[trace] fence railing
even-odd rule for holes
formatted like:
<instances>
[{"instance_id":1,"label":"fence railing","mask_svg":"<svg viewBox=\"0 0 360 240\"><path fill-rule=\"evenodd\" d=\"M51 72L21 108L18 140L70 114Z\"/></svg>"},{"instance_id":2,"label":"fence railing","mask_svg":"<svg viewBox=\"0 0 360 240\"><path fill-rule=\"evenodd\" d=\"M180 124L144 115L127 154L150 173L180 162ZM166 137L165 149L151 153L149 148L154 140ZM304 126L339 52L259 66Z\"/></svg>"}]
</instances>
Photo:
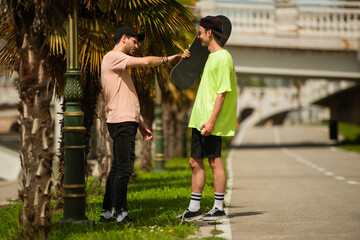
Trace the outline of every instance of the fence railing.
<instances>
[{"instance_id":1,"label":"fence railing","mask_svg":"<svg viewBox=\"0 0 360 240\"><path fill-rule=\"evenodd\" d=\"M201 16L222 14L227 16L232 20L233 26L233 32L244 33L273 34L277 32L281 29L286 29L289 33L301 36L323 36L346 37L360 37L360 1L344 2L320 2L316 1L304 2L278 2L262 0L264 1L239 1L236 3L226 3L211 1L201 1L198 5L198 11Z\"/></svg>"},{"instance_id":2,"label":"fence railing","mask_svg":"<svg viewBox=\"0 0 360 240\"><path fill-rule=\"evenodd\" d=\"M360 37L360 2L333 2L326 4L322 3L318 3L300 4L297 6L298 14L298 27L300 35L320 35L349 36Z\"/></svg>"}]
</instances>

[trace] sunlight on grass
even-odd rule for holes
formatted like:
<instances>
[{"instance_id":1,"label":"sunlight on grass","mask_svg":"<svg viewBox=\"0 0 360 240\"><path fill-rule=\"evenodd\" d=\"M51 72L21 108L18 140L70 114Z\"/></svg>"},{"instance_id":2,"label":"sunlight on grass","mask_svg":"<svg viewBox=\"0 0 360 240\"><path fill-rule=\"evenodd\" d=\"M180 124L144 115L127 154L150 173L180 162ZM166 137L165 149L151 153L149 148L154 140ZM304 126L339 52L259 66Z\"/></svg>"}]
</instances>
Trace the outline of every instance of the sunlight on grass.
<instances>
[{"instance_id":1,"label":"sunlight on grass","mask_svg":"<svg viewBox=\"0 0 360 240\"><path fill-rule=\"evenodd\" d=\"M20 229L19 217L19 213L22 207L22 204L18 202L14 202L9 205L1 208L0 209L0 222L1 220L0 227L0 238L3 239L8 239L9 237L14 235L14 233L18 232Z\"/></svg>"},{"instance_id":2,"label":"sunlight on grass","mask_svg":"<svg viewBox=\"0 0 360 240\"><path fill-rule=\"evenodd\" d=\"M142 172L138 170L137 175L136 182L128 186L128 199L129 215L135 222L134 224L125 226L119 226L113 223L91 226L87 226L72 224L68 225L54 224L49 235L49 239L84 239L88 240L95 239L152 239L156 240L165 239L182 239L198 230L197 226L186 222L182 223L176 220L176 216L182 213L188 206L190 200L191 190L191 170L187 158L176 158L166 163L165 167L167 171L163 173ZM0 239L16 239L20 230L19 217L19 212L21 209L21 203L17 202L0 209ZM97 222L101 213L104 188L94 185L95 177L90 177L87 181L87 200L86 215L88 219ZM214 195L213 184L213 176L210 166L206 162L206 184L202 195L201 206L202 211L205 212L212 208ZM62 216L62 211L53 214L52 223L60 220ZM227 154L226 150L222 158L226 159Z\"/></svg>"},{"instance_id":3,"label":"sunlight on grass","mask_svg":"<svg viewBox=\"0 0 360 240\"><path fill-rule=\"evenodd\" d=\"M351 124L342 122L338 122L338 133L340 137L340 135L344 138L335 146L337 147L344 150L357 152L360 153L360 126L355 124ZM328 124L322 123L324 124L307 124L311 126L313 125L316 126L320 125L325 126L329 124L327 123Z\"/></svg>"},{"instance_id":4,"label":"sunlight on grass","mask_svg":"<svg viewBox=\"0 0 360 240\"><path fill-rule=\"evenodd\" d=\"M359 152L360 154L360 127L359 125L344 123L339 123L338 128L339 132L344 138L344 140L337 146L340 148L345 150Z\"/></svg>"}]
</instances>

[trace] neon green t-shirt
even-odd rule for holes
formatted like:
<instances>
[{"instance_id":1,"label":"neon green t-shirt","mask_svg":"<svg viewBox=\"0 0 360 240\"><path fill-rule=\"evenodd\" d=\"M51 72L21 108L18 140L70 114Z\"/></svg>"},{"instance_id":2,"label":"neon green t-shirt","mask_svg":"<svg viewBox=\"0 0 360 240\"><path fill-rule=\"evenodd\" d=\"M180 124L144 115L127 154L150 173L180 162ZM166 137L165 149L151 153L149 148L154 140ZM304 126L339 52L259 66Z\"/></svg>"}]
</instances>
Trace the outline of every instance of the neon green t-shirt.
<instances>
[{"instance_id":1,"label":"neon green t-shirt","mask_svg":"<svg viewBox=\"0 0 360 240\"><path fill-rule=\"evenodd\" d=\"M227 92L221 111L216 121L212 135L221 136L234 136L235 132L236 120L237 98L237 92L236 75L231 54L226 50L220 50L209 54L209 55L202 74L200 83L192 111L189 123L189 128L195 128L200 131L201 126L209 120L213 111L215 102L217 95L222 93Z\"/></svg>"}]
</instances>

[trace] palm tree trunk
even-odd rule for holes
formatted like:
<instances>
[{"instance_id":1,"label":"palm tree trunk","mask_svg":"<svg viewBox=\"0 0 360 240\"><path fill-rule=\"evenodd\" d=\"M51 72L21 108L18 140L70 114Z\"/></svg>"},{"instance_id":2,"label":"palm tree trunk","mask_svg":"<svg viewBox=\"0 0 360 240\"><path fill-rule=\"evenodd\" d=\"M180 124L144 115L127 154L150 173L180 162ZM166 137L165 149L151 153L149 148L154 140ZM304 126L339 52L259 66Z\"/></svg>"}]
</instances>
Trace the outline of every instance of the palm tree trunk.
<instances>
[{"instance_id":1,"label":"palm tree trunk","mask_svg":"<svg viewBox=\"0 0 360 240\"><path fill-rule=\"evenodd\" d=\"M164 146L165 158L168 159L175 157L181 157L183 150L183 131L182 120L183 114L181 110L177 105L170 102L164 102L163 105L163 116L164 142Z\"/></svg>"},{"instance_id":2,"label":"palm tree trunk","mask_svg":"<svg viewBox=\"0 0 360 240\"><path fill-rule=\"evenodd\" d=\"M140 161L141 170L146 171L150 171L153 169L152 162L152 150L151 152L152 141L144 141L142 142L141 157L141 163ZM145 118L144 121L145 124L150 127L152 125L153 119L154 118Z\"/></svg>"},{"instance_id":3,"label":"palm tree trunk","mask_svg":"<svg viewBox=\"0 0 360 240\"><path fill-rule=\"evenodd\" d=\"M19 66L18 70L19 74L17 85L21 102L19 106L20 118L19 117L20 131L20 157L22 169L21 180L22 188L19 192L20 197L23 202L23 207L20 213L20 220L25 234L29 235L34 234L41 238L46 237L50 227L51 209L50 205L52 180L53 142L53 124L50 109L50 104L53 94L54 86L48 73L47 57L48 57L41 37L31 34L24 34L22 47L19 51Z\"/></svg>"},{"instance_id":4,"label":"palm tree trunk","mask_svg":"<svg viewBox=\"0 0 360 240\"><path fill-rule=\"evenodd\" d=\"M153 87L153 83L149 84L149 83L145 84L144 82L140 83L138 81L144 81L146 78L145 74L144 76L139 75L137 81L135 81L135 85L139 99L141 108L141 113L143 118L143 122L151 129L155 117L154 113L155 105L155 101L149 93ZM140 161L140 166L141 170L146 171L150 171L153 169L152 162L152 153L151 149L152 141L142 141L142 144L140 156L141 160ZM146 69L150 72L151 72L151 69ZM154 76L153 74L149 74L149 76ZM150 77L149 79L154 79L154 77ZM154 131L153 134L154 137Z\"/></svg>"},{"instance_id":5,"label":"palm tree trunk","mask_svg":"<svg viewBox=\"0 0 360 240\"><path fill-rule=\"evenodd\" d=\"M109 134L106 123L106 104L104 98L102 94L100 94L98 100L98 111L97 111L99 119L99 143L97 160L98 166L99 175L98 182L100 184L105 187L106 180L111 167L112 159L112 140Z\"/></svg>"},{"instance_id":6,"label":"palm tree trunk","mask_svg":"<svg viewBox=\"0 0 360 240\"><path fill-rule=\"evenodd\" d=\"M45 239L50 229L51 223L50 221L52 213L50 203L51 198L53 151L53 122L50 110L50 105L54 90L54 80L52 77L52 70L50 62L53 58L50 54L49 39L52 29L58 21L63 21L62 17L57 17L54 13L48 14L54 2L48 1L42 4L32 1L14 1L8 0L7 3L8 10L11 14L15 29L16 35L16 41L18 57L16 61L14 69L18 72L19 76L17 83L20 98L19 111L20 115L19 119L20 131L20 159L22 168L21 179L21 188L18 193L23 203L23 207L19 215L22 228L25 238L38 239Z\"/></svg>"},{"instance_id":7,"label":"palm tree trunk","mask_svg":"<svg viewBox=\"0 0 360 240\"><path fill-rule=\"evenodd\" d=\"M94 119L96 118L96 110L98 99L100 92L100 86L98 85L98 81L91 81L91 78L95 78L89 73L91 72L87 69L84 74L85 80L85 84L83 84L84 97L81 101L81 109L84 113L83 123L86 130L84 137L85 146L85 177L91 175L90 164L87 164L87 157L90 151L90 145L91 133L92 127L94 123Z\"/></svg>"},{"instance_id":8,"label":"palm tree trunk","mask_svg":"<svg viewBox=\"0 0 360 240\"><path fill-rule=\"evenodd\" d=\"M64 137L65 139L64 133L62 130L64 126L64 119L63 119L58 123L55 124L60 124L61 133L60 138L60 143L58 151L58 175L56 176L55 183L55 192L54 196L55 200L55 209L58 210L62 209L64 204L64 200L62 196L64 191L63 187L65 166L65 154L63 150L65 145L65 142ZM65 100L61 105L62 112L65 112L66 108L65 104Z\"/></svg>"}]
</instances>

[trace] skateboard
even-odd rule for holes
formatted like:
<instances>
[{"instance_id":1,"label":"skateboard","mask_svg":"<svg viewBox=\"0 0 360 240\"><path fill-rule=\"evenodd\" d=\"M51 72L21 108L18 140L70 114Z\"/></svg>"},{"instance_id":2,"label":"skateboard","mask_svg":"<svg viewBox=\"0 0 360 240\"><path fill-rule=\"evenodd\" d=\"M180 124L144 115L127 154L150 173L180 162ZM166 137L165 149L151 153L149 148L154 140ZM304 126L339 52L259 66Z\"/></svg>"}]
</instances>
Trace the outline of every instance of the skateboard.
<instances>
[{"instance_id":1,"label":"skateboard","mask_svg":"<svg viewBox=\"0 0 360 240\"><path fill-rule=\"evenodd\" d=\"M172 70L170 74L171 80L175 85L183 89L187 89L192 86L197 77L199 77L204 67L208 57L209 53L207 46L202 46L200 39L196 36L191 45L189 49L191 54L190 58L184 58L179 61ZM232 25L230 21L227 17L222 15L218 15L217 17L222 21L223 33L227 35L226 39L221 38L220 41L222 46L224 46L231 34Z\"/></svg>"}]
</instances>

